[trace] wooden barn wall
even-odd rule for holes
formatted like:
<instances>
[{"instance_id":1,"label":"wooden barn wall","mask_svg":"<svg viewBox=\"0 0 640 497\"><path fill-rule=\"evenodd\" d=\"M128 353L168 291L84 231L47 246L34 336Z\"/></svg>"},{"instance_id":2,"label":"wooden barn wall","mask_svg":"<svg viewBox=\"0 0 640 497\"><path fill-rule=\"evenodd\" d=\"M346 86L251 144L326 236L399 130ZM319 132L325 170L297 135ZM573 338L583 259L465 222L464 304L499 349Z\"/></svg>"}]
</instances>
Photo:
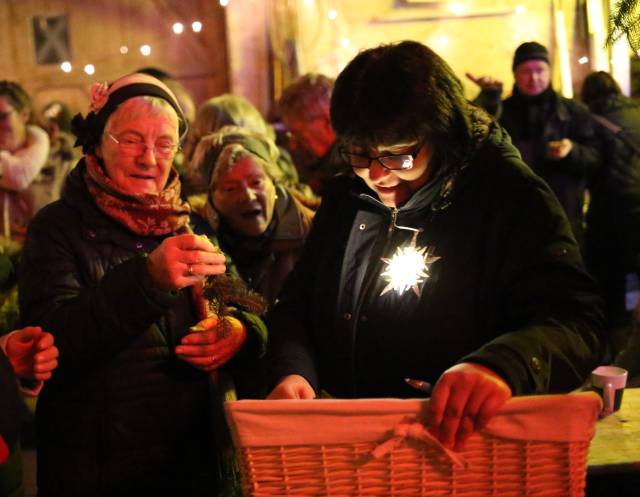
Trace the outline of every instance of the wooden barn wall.
<instances>
[{"instance_id":1,"label":"wooden barn wall","mask_svg":"<svg viewBox=\"0 0 640 497\"><path fill-rule=\"evenodd\" d=\"M37 108L56 98L68 103L74 111L86 111L90 85L95 81L108 81L141 67L154 66L171 73L193 94L196 103L229 90L228 62L224 10L218 3L210 0L126 0L104 1L68 0L0 0L0 78L19 82L30 92ZM72 73L64 73L57 64L37 65L32 17L37 16L61 16L67 16ZM183 22L185 29L179 36L172 32L172 26L175 21ZM190 23L198 19L202 24L202 31L198 33L192 31ZM143 56L139 49L142 44L151 45L151 55ZM82 68L89 63L95 65L95 74L87 75ZM121 46L128 46L128 53L121 54Z\"/></svg>"}]
</instances>

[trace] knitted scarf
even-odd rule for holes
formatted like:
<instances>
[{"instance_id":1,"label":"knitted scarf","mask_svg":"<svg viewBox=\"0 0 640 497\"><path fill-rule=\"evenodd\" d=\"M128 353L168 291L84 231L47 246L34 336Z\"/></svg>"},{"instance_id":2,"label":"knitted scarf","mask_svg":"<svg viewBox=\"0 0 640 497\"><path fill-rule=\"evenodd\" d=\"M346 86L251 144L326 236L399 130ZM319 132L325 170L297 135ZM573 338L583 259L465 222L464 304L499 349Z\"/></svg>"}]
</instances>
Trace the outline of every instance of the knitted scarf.
<instances>
[{"instance_id":1,"label":"knitted scarf","mask_svg":"<svg viewBox=\"0 0 640 497\"><path fill-rule=\"evenodd\" d=\"M87 154L84 159L86 166L84 177L85 182L99 209L112 219L124 226L132 232L144 236L160 236L183 231L188 227L190 207L180 196L181 187L177 171L172 168L165 188L159 194L129 194L115 184L106 174L103 167L95 156Z\"/></svg>"}]
</instances>

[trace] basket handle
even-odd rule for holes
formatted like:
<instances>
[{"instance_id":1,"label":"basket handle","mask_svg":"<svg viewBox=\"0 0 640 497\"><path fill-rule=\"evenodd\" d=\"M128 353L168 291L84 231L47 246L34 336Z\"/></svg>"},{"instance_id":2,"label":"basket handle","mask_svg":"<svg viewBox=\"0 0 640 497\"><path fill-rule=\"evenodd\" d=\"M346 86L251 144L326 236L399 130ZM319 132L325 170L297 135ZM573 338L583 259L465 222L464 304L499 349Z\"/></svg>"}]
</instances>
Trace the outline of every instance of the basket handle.
<instances>
[{"instance_id":1,"label":"basket handle","mask_svg":"<svg viewBox=\"0 0 640 497\"><path fill-rule=\"evenodd\" d=\"M414 421L400 423L394 427L391 437L377 445L371 452L372 457L376 459L383 457L408 438L420 441L424 443L433 445L440 449L450 460L454 466L460 469L467 469L469 465L467 461L453 451L443 446L426 428L421 422Z\"/></svg>"}]
</instances>

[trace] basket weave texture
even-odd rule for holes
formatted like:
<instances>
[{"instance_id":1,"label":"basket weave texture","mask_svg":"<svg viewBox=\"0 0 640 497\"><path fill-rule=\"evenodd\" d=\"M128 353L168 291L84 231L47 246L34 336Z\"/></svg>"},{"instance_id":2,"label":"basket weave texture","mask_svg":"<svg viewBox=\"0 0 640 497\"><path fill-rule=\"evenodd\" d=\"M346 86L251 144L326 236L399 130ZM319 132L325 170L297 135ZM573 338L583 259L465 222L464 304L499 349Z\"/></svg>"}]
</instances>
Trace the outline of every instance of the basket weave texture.
<instances>
[{"instance_id":1,"label":"basket weave texture","mask_svg":"<svg viewBox=\"0 0 640 497\"><path fill-rule=\"evenodd\" d=\"M349 496L394 497L398 496L517 497L531 496L558 497L584 497L585 477L589 442L593 436L600 402L596 394L578 394L515 398L511 400L483 431L472 435L463 451L456 453L448 451L429 435L422 424L429 400L370 399L350 400L278 401L240 401L226 403L226 409L234 441L239 457L245 495L257 497L276 496Z\"/></svg>"}]
</instances>

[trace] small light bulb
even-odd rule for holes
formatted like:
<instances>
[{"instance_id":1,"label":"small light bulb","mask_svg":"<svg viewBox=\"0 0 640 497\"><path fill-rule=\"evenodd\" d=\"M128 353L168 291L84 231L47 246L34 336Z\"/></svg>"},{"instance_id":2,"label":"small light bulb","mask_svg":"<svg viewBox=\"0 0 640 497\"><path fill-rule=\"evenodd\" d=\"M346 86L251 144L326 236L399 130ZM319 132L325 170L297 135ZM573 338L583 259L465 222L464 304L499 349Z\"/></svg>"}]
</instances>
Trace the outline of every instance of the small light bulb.
<instances>
[{"instance_id":1,"label":"small light bulb","mask_svg":"<svg viewBox=\"0 0 640 497\"><path fill-rule=\"evenodd\" d=\"M229 2L229 0L219 0L219 4L223 7L224 7L228 6Z\"/></svg>"},{"instance_id":2,"label":"small light bulb","mask_svg":"<svg viewBox=\"0 0 640 497\"><path fill-rule=\"evenodd\" d=\"M61 63L60 67L63 72L68 73L72 71L72 66L70 62L69 61L65 61Z\"/></svg>"},{"instance_id":3,"label":"small light bulb","mask_svg":"<svg viewBox=\"0 0 640 497\"><path fill-rule=\"evenodd\" d=\"M327 15L330 20L334 20L338 17L338 13L337 10L333 9L330 9Z\"/></svg>"},{"instance_id":4,"label":"small light bulb","mask_svg":"<svg viewBox=\"0 0 640 497\"><path fill-rule=\"evenodd\" d=\"M196 32L200 32L202 29L202 23L198 21L194 21L191 26L193 31Z\"/></svg>"},{"instance_id":5,"label":"small light bulb","mask_svg":"<svg viewBox=\"0 0 640 497\"><path fill-rule=\"evenodd\" d=\"M172 28L174 33L176 34L180 34L183 32L184 28L183 24L179 22L177 22L173 24Z\"/></svg>"},{"instance_id":6,"label":"small light bulb","mask_svg":"<svg viewBox=\"0 0 640 497\"><path fill-rule=\"evenodd\" d=\"M459 16L464 14L465 12L465 7L463 4L459 3L450 3L448 7L451 12Z\"/></svg>"},{"instance_id":7,"label":"small light bulb","mask_svg":"<svg viewBox=\"0 0 640 497\"><path fill-rule=\"evenodd\" d=\"M519 14L521 14L525 12L526 10L526 8L522 5L517 5L515 8L515 12Z\"/></svg>"},{"instance_id":8,"label":"small light bulb","mask_svg":"<svg viewBox=\"0 0 640 497\"><path fill-rule=\"evenodd\" d=\"M147 56L150 55L151 51L151 47L149 45L145 44L140 47L140 51L143 56Z\"/></svg>"},{"instance_id":9,"label":"small light bulb","mask_svg":"<svg viewBox=\"0 0 640 497\"><path fill-rule=\"evenodd\" d=\"M127 54L129 50L128 47L123 45L124 46L121 46L119 50L122 55L123 55Z\"/></svg>"},{"instance_id":10,"label":"small light bulb","mask_svg":"<svg viewBox=\"0 0 640 497\"><path fill-rule=\"evenodd\" d=\"M589 61L588 57L584 56L578 60L579 64L583 65L589 62Z\"/></svg>"},{"instance_id":11,"label":"small light bulb","mask_svg":"<svg viewBox=\"0 0 640 497\"><path fill-rule=\"evenodd\" d=\"M346 48L350 46L350 40L348 38L344 37L341 40L341 45Z\"/></svg>"},{"instance_id":12,"label":"small light bulb","mask_svg":"<svg viewBox=\"0 0 640 497\"><path fill-rule=\"evenodd\" d=\"M84 67L85 74L92 75L95 73L95 68L93 64L86 64Z\"/></svg>"}]
</instances>

